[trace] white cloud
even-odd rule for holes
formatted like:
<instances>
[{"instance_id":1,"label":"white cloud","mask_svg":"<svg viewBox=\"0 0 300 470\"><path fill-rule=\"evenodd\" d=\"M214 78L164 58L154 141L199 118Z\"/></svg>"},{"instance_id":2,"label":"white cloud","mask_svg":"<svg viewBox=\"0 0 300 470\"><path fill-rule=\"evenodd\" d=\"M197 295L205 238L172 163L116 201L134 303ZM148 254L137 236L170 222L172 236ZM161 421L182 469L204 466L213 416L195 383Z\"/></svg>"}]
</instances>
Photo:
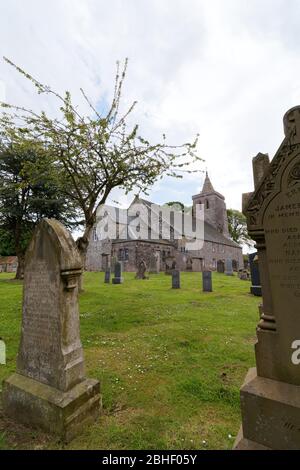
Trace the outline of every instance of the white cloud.
<instances>
[{"instance_id":1,"label":"white cloud","mask_svg":"<svg viewBox=\"0 0 300 470\"><path fill-rule=\"evenodd\" d=\"M168 0L110 0L53 0L49 2L12 0L0 4L1 27L0 32L1 53L10 58L42 81L62 92L69 89L80 106L87 110L78 89L83 87L94 103L102 103L111 96L116 60L130 57L129 70L124 92L124 100L127 105L135 99L139 102L135 117L146 134L156 140L166 131L171 143L181 143L193 138L200 131L199 153L206 161L202 168L208 167L215 188L225 195L228 206L241 208L241 193L252 190L251 159L258 151L269 152L272 157L283 137L282 118L285 111L300 102L299 63L300 39L298 31L300 16L300 4L295 0L276 0ZM7 101L35 108L42 107L54 111L53 101L35 94L33 87L2 61L0 67L0 81L5 82ZM178 199L190 205L192 195L200 189L203 177L199 174L172 181L168 178L154 187L150 196L157 202ZM123 205L127 200L118 190L111 198L118 197Z\"/></svg>"}]
</instances>

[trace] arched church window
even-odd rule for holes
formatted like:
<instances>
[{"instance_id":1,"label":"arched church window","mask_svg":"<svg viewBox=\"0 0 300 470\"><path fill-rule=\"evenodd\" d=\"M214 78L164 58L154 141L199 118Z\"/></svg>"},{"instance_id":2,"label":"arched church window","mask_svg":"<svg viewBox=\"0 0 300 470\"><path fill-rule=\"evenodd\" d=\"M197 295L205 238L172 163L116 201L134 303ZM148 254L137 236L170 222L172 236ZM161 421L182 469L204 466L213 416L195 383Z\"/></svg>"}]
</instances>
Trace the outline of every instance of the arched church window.
<instances>
[{"instance_id":1,"label":"arched church window","mask_svg":"<svg viewBox=\"0 0 300 470\"><path fill-rule=\"evenodd\" d=\"M209 209L209 201L207 200L205 201L206 209Z\"/></svg>"}]
</instances>

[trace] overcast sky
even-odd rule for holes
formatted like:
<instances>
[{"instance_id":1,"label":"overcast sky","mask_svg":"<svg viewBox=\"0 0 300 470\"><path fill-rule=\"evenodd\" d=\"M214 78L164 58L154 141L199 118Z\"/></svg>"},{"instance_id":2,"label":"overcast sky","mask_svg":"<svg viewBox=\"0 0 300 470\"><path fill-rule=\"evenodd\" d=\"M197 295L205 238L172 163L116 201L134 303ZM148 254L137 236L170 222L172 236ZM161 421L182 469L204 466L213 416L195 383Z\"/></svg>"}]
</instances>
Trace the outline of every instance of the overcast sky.
<instances>
[{"instance_id":1,"label":"overcast sky","mask_svg":"<svg viewBox=\"0 0 300 470\"><path fill-rule=\"evenodd\" d=\"M6 56L39 79L61 92L67 89L71 91L76 102L85 109L78 88L83 88L100 110L109 102L112 92L116 61L129 57L129 66L124 94L125 105L134 100L138 101L134 119L141 124L141 132L155 140L159 140L162 133L166 133L171 143L178 144L193 139L196 133L200 132L199 155L206 160L199 169L207 168L215 189L225 195L228 207L241 209L241 194L253 189L251 159L259 152L268 152L272 158L283 137L282 116L290 107L300 104L300 0L50 0L11 0L0 2L0 44L1 56ZM52 111L54 102L37 95L33 87L1 59L0 67L0 97L11 103ZM149 197L157 204L177 199L190 206L192 195L198 193L202 185L203 173L178 180L165 179L154 186ZM128 202L118 191L111 199L118 198L123 205Z\"/></svg>"}]
</instances>

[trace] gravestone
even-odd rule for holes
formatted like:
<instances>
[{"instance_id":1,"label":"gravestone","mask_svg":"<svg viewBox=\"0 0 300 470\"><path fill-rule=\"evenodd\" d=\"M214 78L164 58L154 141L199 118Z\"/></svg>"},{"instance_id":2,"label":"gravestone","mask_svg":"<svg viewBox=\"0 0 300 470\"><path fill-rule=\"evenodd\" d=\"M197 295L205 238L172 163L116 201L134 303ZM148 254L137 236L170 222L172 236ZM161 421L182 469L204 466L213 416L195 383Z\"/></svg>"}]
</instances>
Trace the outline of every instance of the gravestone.
<instances>
[{"instance_id":1,"label":"gravestone","mask_svg":"<svg viewBox=\"0 0 300 470\"><path fill-rule=\"evenodd\" d=\"M178 270L172 270L172 289L179 289L180 287L180 271Z\"/></svg>"},{"instance_id":2,"label":"gravestone","mask_svg":"<svg viewBox=\"0 0 300 470\"><path fill-rule=\"evenodd\" d=\"M3 382L2 400L4 412L18 422L42 429L68 441L81 431L83 425L98 419L100 408L100 396L99 381L85 378L83 353L79 331L78 288L78 280L82 271L81 258L71 235L59 221L43 219L38 225L26 253L23 296L22 332L17 361L17 372Z\"/></svg>"},{"instance_id":3,"label":"gravestone","mask_svg":"<svg viewBox=\"0 0 300 470\"><path fill-rule=\"evenodd\" d=\"M225 268L225 275L227 276L231 276L235 275L233 273L233 268L232 259L226 259Z\"/></svg>"},{"instance_id":4,"label":"gravestone","mask_svg":"<svg viewBox=\"0 0 300 470\"><path fill-rule=\"evenodd\" d=\"M222 260L218 260L217 265L217 272L220 273L224 273L225 271L225 266L223 261Z\"/></svg>"},{"instance_id":5,"label":"gravestone","mask_svg":"<svg viewBox=\"0 0 300 470\"><path fill-rule=\"evenodd\" d=\"M142 259L141 261L140 259L138 266L138 270L135 277L137 279L143 279L141 280L147 279L146 275L145 275L147 268L145 261Z\"/></svg>"},{"instance_id":6,"label":"gravestone","mask_svg":"<svg viewBox=\"0 0 300 470\"><path fill-rule=\"evenodd\" d=\"M121 284L123 283L122 270L122 265L120 261L115 261L114 268L114 278L112 279L112 283L115 284Z\"/></svg>"},{"instance_id":7,"label":"gravestone","mask_svg":"<svg viewBox=\"0 0 300 470\"><path fill-rule=\"evenodd\" d=\"M235 444L236 449L270 449L291 450L300 448L300 320L299 312L300 294L300 106L289 110L284 117L285 138L255 189L254 193L243 194L243 211L247 218L248 231L251 238L255 240L258 253L263 302L260 308L260 319L257 329L257 342L255 346L256 368L250 370L241 389L242 428Z\"/></svg>"},{"instance_id":8,"label":"gravestone","mask_svg":"<svg viewBox=\"0 0 300 470\"><path fill-rule=\"evenodd\" d=\"M110 281L111 272L110 268L106 268L105 272L105 276L104 283L108 283L109 285Z\"/></svg>"},{"instance_id":9,"label":"gravestone","mask_svg":"<svg viewBox=\"0 0 300 470\"><path fill-rule=\"evenodd\" d=\"M239 270L239 274L238 275L240 280L244 280L245 281L249 280L249 275L248 271L244 269L245 270Z\"/></svg>"},{"instance_id":10,"label":"gravestone","mask_svg":"<svg viewBox=\"0 0 300 470\"><path fill-rule=\"evenodd\" d=\"M153 252L150 257L149 270L149 274L159 274L160 269L159 264L159 254L154 252Z\"/></svg>"},{"instance_id":11,"label":"gravestone","mask_svg":"<svg viewBox=\"0 0 300 470\"><path fill-rule=\"evenodd\" d=\"M210 271L205 271L203 272L202 273L202 278L203 292L212 292L212 272Z\"/></svg>"},{"instance_id":12,"label":"gravestone","mask_svg":"<svg viewBox=\"0 0 300 470\"><path fill-rule=\"evenodd\" d=\"M260 283L260 279L258 263L258 257L257 253L252 253L254 254L249 254L249 260L251 276L251 282L252 284L250 289L250 293L255 296L262 296L262 292Z\"/></svg>"}]
</instances>

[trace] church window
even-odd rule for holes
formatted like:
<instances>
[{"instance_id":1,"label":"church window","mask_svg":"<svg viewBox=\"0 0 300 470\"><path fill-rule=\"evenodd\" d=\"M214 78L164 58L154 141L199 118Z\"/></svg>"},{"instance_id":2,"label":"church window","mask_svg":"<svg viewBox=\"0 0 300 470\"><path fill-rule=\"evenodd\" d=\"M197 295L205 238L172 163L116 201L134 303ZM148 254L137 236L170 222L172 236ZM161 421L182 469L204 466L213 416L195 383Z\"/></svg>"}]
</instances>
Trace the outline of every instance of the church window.
<instances>
[{"instance_id":1,"label":"church window","mask_svg":"<svg viewBox=\"0 0 300 470\"><path fill-rule=\"evenodd\" d=\"M124 260L128 260L129 258L129 252L128 248L125 248L124 253Z\"/></svg>"},{"instance_id":2,"label":"church window","mask_svg":"<svg viewBox=\"0 0 300 470\"><path fill-rule=\"evenodd\" d=\"M209 202L207 199L205 202L206 209L209 209Z\"/></svg>"},{"instance_id":3,"label":"church window","mask_svg":"<svg viewBox=\"0 0 300 470\"><path fill-rule=\"evenodd\" d=\"M93 230L93 241L98 241L97 232L96 231L96 227L94 227Z\"/></svg>"}]
</instances>

